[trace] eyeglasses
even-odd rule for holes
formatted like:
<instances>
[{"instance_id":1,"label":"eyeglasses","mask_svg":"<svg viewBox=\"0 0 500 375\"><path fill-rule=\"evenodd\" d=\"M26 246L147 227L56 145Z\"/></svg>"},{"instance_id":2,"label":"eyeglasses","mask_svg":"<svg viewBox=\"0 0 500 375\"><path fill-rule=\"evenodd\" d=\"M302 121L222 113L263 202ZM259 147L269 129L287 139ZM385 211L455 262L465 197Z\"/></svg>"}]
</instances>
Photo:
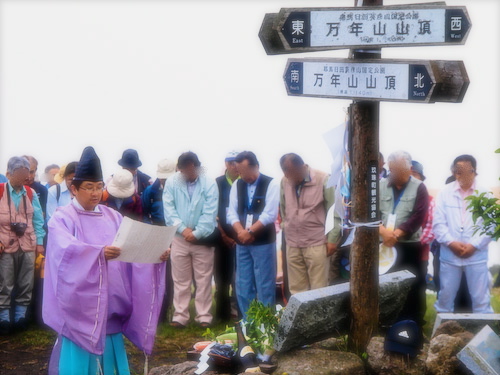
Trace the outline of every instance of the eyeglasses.
<instances>
[{"instance_id":1,"label":"eyeglasses","mask_svg":"<svg viewBox=\"0 0 500 375\"><path fill-rule=\"evenodd\" d=\"M100 192L102 192L104 189L104 187L90 188L88 188L80 187L80 191L81 190L93 193Z\"/></svg>"}]
</instances>

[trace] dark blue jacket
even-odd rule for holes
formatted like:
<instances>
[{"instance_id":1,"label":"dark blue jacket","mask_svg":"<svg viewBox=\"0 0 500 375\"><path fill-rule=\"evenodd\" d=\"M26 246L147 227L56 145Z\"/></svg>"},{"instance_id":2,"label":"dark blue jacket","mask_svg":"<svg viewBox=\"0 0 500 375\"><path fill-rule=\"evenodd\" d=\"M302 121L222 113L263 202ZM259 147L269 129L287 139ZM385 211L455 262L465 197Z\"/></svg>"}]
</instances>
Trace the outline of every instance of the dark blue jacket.
<instances>
[{"instance_id":1,"label":"dark blue jacket","mask_svg":"<svg viewBox=\"0 0 500 375\"><path fill-rule=\"evenodd\" d=\"M152 185L146 187L142 195L143 217L144 222L156 225L165 226L164 211L163 203L162 199L163 193L159 179L156 179Z\"/></svg>"}]
</instances>

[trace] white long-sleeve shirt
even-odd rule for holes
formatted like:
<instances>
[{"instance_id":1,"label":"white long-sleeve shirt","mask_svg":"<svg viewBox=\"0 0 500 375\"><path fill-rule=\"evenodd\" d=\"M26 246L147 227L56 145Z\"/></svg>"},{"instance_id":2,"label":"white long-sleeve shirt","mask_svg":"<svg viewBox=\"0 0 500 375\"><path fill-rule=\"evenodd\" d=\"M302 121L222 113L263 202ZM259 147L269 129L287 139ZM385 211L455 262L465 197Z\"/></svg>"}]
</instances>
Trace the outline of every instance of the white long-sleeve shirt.
<instances>
[{"instance_id":1,"label":"white long-sleeve shirt","mask_svg":"<svg viewBox=\"0 0 500 375\"><path fill-rule=\"evenodd\" d=\"M460 193L460 186L456 181L445 186L438 196L434 213L433 227L433 231L437 240L441 245L440 260L455 265L460 266L484 262L488 261L488 245L491 241L491 237L477 233L474 235L475 227L472 218L472 212L467 209L468 201L465 201ZM455 255L449 247L449 244L454 241L458 241L471 244L477 249L471 257L467 258L461 258ZM479 193L487 191L483 189L478 189L474 187ZM476 224L481 225L481 218Z\"/></svg>"},{"instance_id":2,"label":"white long-sleeve shirt","mask_svg":"<svg viewBox=\"0 0 500 375\"><path fill-rule=\"evenodd\" d=\"M280 190L279 181L273 178L270 182L265 196L266 203L263 211L260 215L258 220L265 226L273 223L277 220L279 208ZM227 221L231 226L240 221L238 213L238 204L237 183L234 183L231 188L229 202L229 206L227 214ZM248 193L249 202L251 203L253 199L253 194L255 191L257 180L249 186Z\"/></svg>"}]
</instances>

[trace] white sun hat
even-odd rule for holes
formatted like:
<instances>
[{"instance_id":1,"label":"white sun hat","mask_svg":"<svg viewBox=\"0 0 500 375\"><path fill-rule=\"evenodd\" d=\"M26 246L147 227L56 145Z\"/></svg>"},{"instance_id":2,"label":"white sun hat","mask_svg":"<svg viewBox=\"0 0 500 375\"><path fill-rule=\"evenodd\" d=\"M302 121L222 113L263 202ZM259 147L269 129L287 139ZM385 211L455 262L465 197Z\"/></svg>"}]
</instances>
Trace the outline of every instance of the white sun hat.
<instances>
[{"instance_id":1,"label":"white sun hat","mask_svg":"<svg viewBox=\"0 0 500 375\"><path fill-rule=\"evenodd\" d=\"M131 172L125 169L121 169L115 172L106 188L111 196L118 198L127 198L133 195L135 191L133 176Z\"/></svg>"},{"instance_id":2,"label":"white sun hat","mask_svg":"<svg viewBox=\"0 0 500 375\"><path fill-rule=\"evenodd\" d=\"M173 161L169 159L163 159L158 163L157 172L157 178L162 179L167 179L174 174L175 174L176 170L176 163Z\"/></svg>"}]
</instances>

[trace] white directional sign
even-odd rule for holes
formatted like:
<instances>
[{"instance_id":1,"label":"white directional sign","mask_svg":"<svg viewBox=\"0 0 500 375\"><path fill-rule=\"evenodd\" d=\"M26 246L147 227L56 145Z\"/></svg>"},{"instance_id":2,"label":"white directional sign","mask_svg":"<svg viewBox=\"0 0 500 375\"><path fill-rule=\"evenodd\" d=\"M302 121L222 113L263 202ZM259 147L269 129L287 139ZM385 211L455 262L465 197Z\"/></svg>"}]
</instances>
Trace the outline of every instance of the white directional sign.
<instances>
[{"instance_id":1,"label":"white directional sign","mask_svg":"<svg viewBox=\"0 0 500 375\"><path fill-rule=\"evenodd\" d=\"M285 49L293 49L297 52L328 48L329 49L371 46L383 47L396 46L461 44L465 43L471 24L465 7L451 7L435 5L409 5L403 6L369 7L355 8L294 8L281 10L273 26L278 33Z\"/></svg>"},{"instance_id":2,"label":"white directional sign","mask_svg":"<svg viewBox=\"0 0 500 375\"><path fill-rule=\"evenodd\" d=\"M289 95L335 98L396 101L415 102L432 102L437 101L458 102L462 100L469 82L463 62L457 61L436 61L368 60L357 62L347 59L289 59L285 73L284 78L287 89ZM446 90L447 97L443 98L441 89ZM453 72L452 76L443 74L443 71Z\"/></svg>"}]
</instances>

